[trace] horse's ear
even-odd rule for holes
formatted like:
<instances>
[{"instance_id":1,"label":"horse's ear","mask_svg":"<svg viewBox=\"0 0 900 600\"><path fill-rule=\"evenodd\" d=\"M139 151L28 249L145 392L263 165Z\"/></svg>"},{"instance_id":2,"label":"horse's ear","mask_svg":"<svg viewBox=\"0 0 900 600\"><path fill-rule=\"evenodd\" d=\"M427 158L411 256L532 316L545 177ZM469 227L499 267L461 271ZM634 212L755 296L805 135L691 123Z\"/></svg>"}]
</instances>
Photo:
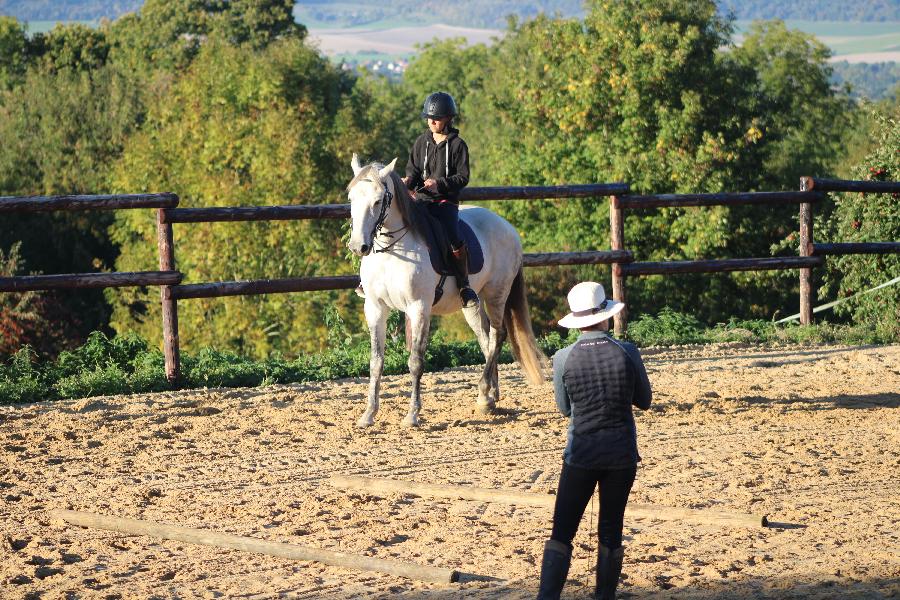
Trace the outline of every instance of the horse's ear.
<instances>
[{"instance_id":1,"label":"horse's ear","mask_svg":"<svg viewBox=\"0 0 900 600\"><path fill-rule=\"evenodd\" d=\"M354 175L358 175L362 168L361 164L360 164L358 155L355 153L353 153L351 161L351 165Z\"/></svg>"},{"instance_id":2,"label":"horse's ear","mask_svg":"<svg viewBox=\"0 0 900 600\"><path fill-rule=\"evenodd\" d=\"M382 179L386 178L394 169L397 160L396 156L391 162L391 163L386 166L382 169L381 169L378 176Z\"/></svg>"}]
</instances>

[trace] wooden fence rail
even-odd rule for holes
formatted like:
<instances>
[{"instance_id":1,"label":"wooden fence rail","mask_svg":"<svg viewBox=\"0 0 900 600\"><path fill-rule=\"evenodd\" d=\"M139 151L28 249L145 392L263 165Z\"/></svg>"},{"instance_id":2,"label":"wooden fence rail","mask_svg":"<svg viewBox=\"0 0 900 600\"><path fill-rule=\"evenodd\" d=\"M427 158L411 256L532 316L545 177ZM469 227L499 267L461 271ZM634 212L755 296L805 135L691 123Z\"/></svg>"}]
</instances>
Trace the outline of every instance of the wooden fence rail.
<instances>
[{"instance_id":1,"label":"wooden fence rail","mask_svg":"<svg viewBox=\"0 0 900 600\"><path fill-rule=\"evenodd\" d=\"M162 212L162 223L226 222L280 220L329 219L342 219L350 217L350 204L324 204L320 205L251 206L245 207L221 207L168 209ZM628 184L591 184L548 187L488 187L464 189L460 196L460 200L477 201L572 198L599 197L628 192Z\"/></svg>"},{"instance_id":2,"label":"wooden fence rail","mask_svg":"<svg viewBox=\"0 0 900 600\"><path fill-rule=\"evenodd\" d=\"M177 206L179 200L177 195L172 193L159 193L155 194L96 195L62 196L0 197L0 212L38 212L61 211L112 210L142 208L168 208Z\"/></svg>"},{"instance_id":3,"label":"wooden fence rail","mask_svg":"<svg viewBox=\"0 0 900 600\"><path fill-rule=\"evenodd\" d=\"M766 257L764 258L751 258L683 261L651 262L637 262L622 265L621 270L624 275L642 275L688 273L702 273L777 270L816 267L824 263L824 257Z\"/></svg>"},{"instance_id":4,"label":"wooden fence rail","mask_svg":"<svg viewBox=\"0 0 900 600\"><path fill-rule=\"evenodd\" d=\"M900 182L890 181L870 181L848 180L823 179L808 177L801 177L800 191L839 192L886 193L900 193Z\"/></svg>"},{"instance_id":5,"label":"wooden fence rail","mask_svg":"<svg viewBox=\"0 0 900 600\"><path fill-rule=\"evenodd\" d=\"M360 280L358 275L309 277L231 281L180 285L169 288L166 298L175 300L261 294L353 289L358 285ZM633 258L630 251L586 251L580 252L544 253L524 254L523 265L530 267L591 264L611 264L615 262L629 263Z\"/></svg>"},{"instance_id":6,"label":"wooden fence rail","mask_svg":"<svg viewBox=\"0 0 900 600\"><path fill-rule=\"evenodd\" d=\"M831 255L864 254L881 254L900 253L900 242L861 242L859 243L816 243L812 245L814 256Z\"/></svg>"},{"instance_id":7,"label":"wooden fence rail","mask_svg":"<svg viewBox=\"0 0 900 600\"><path fill-rule=\"evenodd\" d=\"M618 197L620 208L643 209L666 207L707 206L766 205L792 203L802 203L823 200L827 195L823 192L789 192L760 192L738 193L700 194L675 194L645 195L641 196L631 195Z\"/></svg>"},{"instance_id":8,"label":"wooden fence rail","mask_svg":"<svg viewBox=\"0 0 900 600\"><path fill-rule=\"evenodd\" d=\"M175 271L147 271L143 272L90 273L6 277L0 277L0 292L21 292L37 290L104 288L138 286L177 285L182 280L182 274Z\"/></svg>"},{"instance_id":9,"label":"wooden fence rail","mask_svg":"<svg viewBox=\"0 0 900 600\"><path fill-rule=\"evenodd\" d=\"M565 265L611 264L613 297L627 303L626 277L652 274L703 273L755 270L796 269L800 271L801 323L811 323L812 268L823 265L826 255L900 253L900 241L854 243L813 243L813 205L823 200L827 192L900 193L900 182L852 181L802 177L799 191L701 194L628 195L629 186L625 183L550 186L469 188L463 190L459 199L469 201L610 197L610 250L525 254L523 266L534 267ZM8 277L0 278L0 292L160 285L166 376L175 385L181 376L177 310L177 300L242 295L349 289L358 285L358 276L307 277L181 284L182 276L176 269L173 232L173 223L226 222L349 218L350 212L348 204L237 207L177 208L180 199L173 193L71 196L0 197L0 213L17 212L108 210L143 208L157 208L159 271L124 273L90 273ZM633 254L625 248L624 231L625 210L667 207L692 207L799 204L800 230L799 256L656 262L635 262ZM615 332L622 336L626 332L627 312L623 310L615 318Z\"/></svg>"}]
</instances>

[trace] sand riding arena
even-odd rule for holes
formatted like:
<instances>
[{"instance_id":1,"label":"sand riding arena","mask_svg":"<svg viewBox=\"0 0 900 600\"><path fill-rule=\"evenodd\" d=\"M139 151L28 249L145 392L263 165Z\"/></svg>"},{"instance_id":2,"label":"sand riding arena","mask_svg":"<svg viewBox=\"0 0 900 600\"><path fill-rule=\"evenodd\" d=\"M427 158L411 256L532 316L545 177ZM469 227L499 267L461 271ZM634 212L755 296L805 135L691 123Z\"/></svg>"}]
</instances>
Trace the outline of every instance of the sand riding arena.
<instances>
[{"instance_id":1,"label":"sand riding arena","mask_svg":"<svg viewBox=\"0 0 900 600\"><path fill-rule=\"evenodd\" d=\"M474 414L478 370L470 367L425 375L421 428L403 429L408 377L386 377L378 423L364 431L354 425L365 404L365 379L250 389L212 389L0 407L0 595L4 598L276 598L534 598L543 541L548 536L551 512L546 504L429 496L400 489L381 491L356 489L333 479L336 475L532 494L545 499L556 487L567 421L554 410L551 385L528 386L514 364L501 366L502 398L497 415ZM693 510L692 514L767 515L769 526L723 523L639 512L626 514L624 598L898 598L900 588L900 345L873 347L695 347L644 353L655 396L653 409L637 416L642 462L629 505ZM58 518L58 509L139 520L459 573L459 581L438 583L379 572L74 525ZM596 502L582 520L564 598L586 598L591 588Z\"/></svg>"}]
</instances>

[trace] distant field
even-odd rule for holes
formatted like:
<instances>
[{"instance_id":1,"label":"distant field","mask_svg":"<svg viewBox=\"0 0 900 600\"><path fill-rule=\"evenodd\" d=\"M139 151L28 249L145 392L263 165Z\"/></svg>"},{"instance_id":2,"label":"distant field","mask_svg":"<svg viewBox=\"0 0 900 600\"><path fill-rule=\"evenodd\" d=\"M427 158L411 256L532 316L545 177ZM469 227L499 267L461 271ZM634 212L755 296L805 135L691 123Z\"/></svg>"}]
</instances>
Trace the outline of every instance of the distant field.
<instances>
[{"instance_id":1,"label":"distant field","mask_svg":"<svg viewBox=\"0 0 900 600\"><path fill-rule=\"evenodd\" d=\"M417 51L416 46L436 39L465 38L469 44L484 43L490 44L493 37L501 36L503 32L498 30L463 28L444 25L431 25L415 27L401 27L389 29L378 29L370 27L347 29L310 29L310 36L324 53L331 56L344 56L357 53L378 54L390 57L408 57Z\"/></svg>"},{"instance_id":2,"label":"distant field","mask_svg":"<svg viewBox=\"0 0 900 600\"><path fill-rule=\"evenodd\" d=\"M367 23L365 27L342 27L342 23L314 18L311 8L298 5L295 10L296 19L310 28L310 37L315 39L323 52L333 57L344 57L357 54L376 55L389 59L408 58L417 51L416 46L437 38L464 37L471 43L490 43L492 37L503 36L503 30L466 28L435 24L416 23L400 18L385 18ZM870 23L787 20L785 25L814 35L833 50L836 60L846 60L850 62L884 62L900 60L900 22L874 22ZM53 21L33 21L28 23L30 33L47 32L57 23ZM331 3L329 11L340 5L347 10L341 13L351 17L362 8L359 4L347 3ZM740 40L749 28L751 21L736 21L736 40ZM76 21L89 26L97 26L99 21Z\"/></svg>"},{"instance_id":3,"label":"distant field","mask_svg":"<svg viewBox=\"0 0 900 600\"><path fill-rule=\"evenodd\" d=\"M836 55L848 55L895 52L900 51L900 22L865 23L855 22L839 22L788 20L784 23L791 29L797 29L814 35L833 50ZM739 37L749 29L750 21L736 21Z\"/></svg>"},{"instance_id":4,"label":"distant field","mask_svg":"<svg viewBox=\"0 0 900 600\"><path fill-rule=\"evenodd\" d=\"M330 2L323 10L317 5L304 6L299 4L295 5L294 12L295 20L312 29L335 28L342 28L350 26L355 22L365 22L365 28L388 29L399 27L422 25L421 21L416 21L399 17L379 18L379 10L372 6L348 2ZM342 15L341 19L319 18L320 15Z\"/></svg>"},{"instance_id":5,"label":"distant field","mask_svg":"<svg viewBox=\"0 0 900 600\"><path fill-rule=\"evenodd\" d=\"M394 57L402 56L407 57L415 53L417 44L423 44L436 38L465 37L471 43L490 43L492 37L502 36L504 31L454 27L442 25L388 27L372 24L365 27L349 28L310 29L311 37L318 40L322 51L330 55L344 55L360 52L381 54ZM882 23L841 23L792 20L785 23L789 28L811 33L832 49L838 60L847 60L851 62L883 62L900 60L900 22ZM749 28L751 21L738 21L736 40L740 40Z\"/></svg>"}]
</instances>

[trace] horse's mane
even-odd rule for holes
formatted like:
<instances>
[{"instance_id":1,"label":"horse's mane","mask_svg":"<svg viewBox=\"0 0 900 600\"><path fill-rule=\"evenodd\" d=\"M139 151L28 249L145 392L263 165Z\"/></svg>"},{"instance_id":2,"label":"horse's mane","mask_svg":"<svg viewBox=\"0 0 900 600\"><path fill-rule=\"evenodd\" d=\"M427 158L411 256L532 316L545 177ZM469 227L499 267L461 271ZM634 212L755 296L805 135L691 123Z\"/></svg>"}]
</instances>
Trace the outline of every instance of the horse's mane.
<instances>
[{"instance_id":1,"label":"horse's mane","mask_svg":"<svg viewBox=\"0 0 900 600\"><path fill-rule=\"evenodd\" d=\"M419 209L408 195L406 186L397 172L392 170L389 175L394 187L393 201L398 208L404 224L412 234L424 238L423 231L424 225L421 219L421 214ZM347 186L348 191L361 180L367 179L375 183L379 193L384 193L384 185L378 174L384 166L378 163L373 163L364 167L360 171Z\"/></svg>"}]
</instances>

